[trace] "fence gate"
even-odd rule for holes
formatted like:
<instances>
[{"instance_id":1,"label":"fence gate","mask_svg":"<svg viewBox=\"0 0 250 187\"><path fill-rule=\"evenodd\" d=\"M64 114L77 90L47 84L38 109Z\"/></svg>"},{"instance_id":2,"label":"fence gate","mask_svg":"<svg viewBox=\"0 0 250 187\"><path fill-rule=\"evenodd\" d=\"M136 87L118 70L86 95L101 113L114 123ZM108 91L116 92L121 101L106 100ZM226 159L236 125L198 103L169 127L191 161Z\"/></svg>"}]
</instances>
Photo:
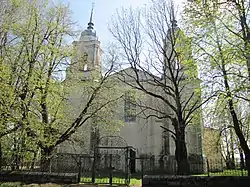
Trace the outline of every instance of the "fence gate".
<instances>
[{"instance_id":1,"label":"fence gate","mask_svg":"<svg viewBox=\"0 0 250 187\"><path fill-rule=\"evenodd\" d=\"M92 182L95 183L99 183L120 184L129 184L130 180L129 157L129 151L133 148L129 146L128 147L125 140L118 136L107 136L99 139L99 144L95 147L94 152L94 160L92 174Z\"/></svg>"}]
</instances>

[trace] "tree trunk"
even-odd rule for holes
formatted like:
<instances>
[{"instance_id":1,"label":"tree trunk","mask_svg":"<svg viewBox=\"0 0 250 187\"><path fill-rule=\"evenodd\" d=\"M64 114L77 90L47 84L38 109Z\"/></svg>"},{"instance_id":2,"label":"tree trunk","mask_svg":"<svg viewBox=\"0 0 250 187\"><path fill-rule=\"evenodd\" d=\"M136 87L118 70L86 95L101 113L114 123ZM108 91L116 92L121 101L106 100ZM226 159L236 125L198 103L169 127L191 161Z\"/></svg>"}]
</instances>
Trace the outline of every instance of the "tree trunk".
<instances>
[{"instance_id":1,"label":"tree trunk","mask_svg":"<svg viewBox=\"0 0 250 187\"><path fill-rule=\"evenodd\" d=\"M248 78L250 82L250 55L247 55L246 59L247 57L247 64L248 74Z\"/></svg>"},{"instance_id":2,"label":"tree trunk","mask_svg":"<svg viewBox=\"0 0 250 187\"><path fill-rule=\"evenodd\" d=\"M237 148L239 149L240 159L240 163L241 169L245 169L245 161L242 149L240 148L242 147Z\"/></svg>"},{"instance_id":3,"label":"tree trunk","mask_svg":"<svg viewBox=\"0 0 250 187\"><path fill-rule=\"evenodd\" d=\"M31 169L34 170L35 166L35 164L37 157L37 151L35 151L33 157L31 165Z\"/></svg>"},{"instance_id":4,"label":"tree trunk","mask_svg":"<svg viewBox=\"0 0 250 187\"><path fill-rule=\"evenodd\" d=\"M51 160L52 158L53 148L45 148L41 150L41 157L40 166L40 170L44 172L50 172Z\"/></svg>"},{"instance_id":5,"label":"tree trunk","mask_svg":"<svg viewBox=\"0 0 250 187\"><path fill-rule=\"evenodd\" d=\"M229 147L230 141L230 137L228 140L227 136L225 137L226 141L226 167L228 170L232 169L231 166L231 159L230 146Z\"/></svg>"},{"instance_id":6,"label":"tree trunk","mask_svg":"<svg viewBox=\"0 0 250 187\"><path fill-rule=\"evenodd\" d=\"M245 154L245 158L246 168L248 172L248 176L250 176L250 152L247 154Z\"/></svg>"},{"instance_id":7,"label":"tree trunk","mask_svg":"<svg viewBox=\"0 0 250 187\"><path fill-rule=\"evenodd\" d=\"M234 143L233 131L230 127L229 131L230 129L230 143L231 157L231 169L235 169L235 158Z\"/></svg>"},{"instance_id":8,"label":"tree trunk","mask_svg":"<svg viewBox=\"0 0 250 187\"><path fill-rule=\"evenodd\" d=\"M188 161L187 148L186 149L185 136L185 130L178 130L180 131L176 131L176 138L175 143L176 145L175 156L177 163L177 174L180 175L189 175L190 173L190 165Z\"/></svg>"},{"instance_id":9,"label":"tree trunk","mask_svg":"<svg viewBox=\"0 0 250 187\"><path fill-rule=\"evenodd\" d=\"M248 171L248 176L250 176L250 150L248 145L241 128L240 129L240 125L237 114L236 113L234 107L234 102L233 102L231 93L229 88L230 88L228 83L226 78L224 81L225 82L225 86L228 91L228 103L230 111L231 116L233 121L233 124L235 132L239 140L240 145L245 155L246 166Z\"/></svg>"},{"instance_id":10,"label":"tree trunk","mask_svg":"<svg viewBox=\"0 0 250 187\"><path fill-rule=\"evenodd\" d=\"M234 109L234 104L232 100L233 99L229 99L228 104L229 102L230 112L233 120L234 128L235 132L239 140L240 144L241 147L245 155L246 166L248 171L248 176L250 176L250 150L248 146L247 142L240 127L240 126L236 113Z\"/></svg>"}]
</instances>

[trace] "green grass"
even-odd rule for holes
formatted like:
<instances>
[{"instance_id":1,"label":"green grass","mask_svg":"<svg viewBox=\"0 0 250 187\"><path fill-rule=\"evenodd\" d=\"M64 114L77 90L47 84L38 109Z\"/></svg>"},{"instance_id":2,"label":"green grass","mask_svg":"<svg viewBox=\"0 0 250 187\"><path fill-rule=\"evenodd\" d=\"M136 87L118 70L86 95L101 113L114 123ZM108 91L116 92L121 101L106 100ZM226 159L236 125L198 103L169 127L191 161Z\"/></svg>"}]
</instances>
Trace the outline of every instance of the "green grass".
<instances>
[{"instance_id":1,"label":"green grass","mask_svg":"<svg viewBox=\"0 0 250 187\"><path fill-rule=\"evenodd\" d=\"M141 179L137 179L134 178L130 179L130 185L139 185L137 184L142 185L142 180Z\"/></svg>"},{"instance_id":2,"label":"green grass","mask_svg":"<svg viewBox=\"0 0 250 187\"><path fill-rule=\"evenodd\" d=\"M109 178L107 177L98 177L95 179L95 183L100 184L108 184L109 182ZM115 184L125 184L125 180L124 178L114 177L112 179L112 183ZM130 181L130 185L136 185L140 184L141 186L141 179L131 178ZM92 182L92 178L90 177L82 177L81 179L81 183L90 183Z\"/></svg>"},{"instance_id":3,"label":"green grass","mask_svg":"<svg viewBox=\"0 0 250 187\"><path fill-rule=\"evenodd\" d=\"M238 170L223 170L225 171L217 172L211 172L210 171L209 176L247 176L247 172L245 169L244 171ZM109 177L98 177L95 179L95 183L100 184L108 184L109 182ZM142 183L142 179L141 181L140 177L135 177L130 179L130 186L139 185L143 184ZM112 179L112 183L115 184L125 184L125 181L123 177L113 177ZM92 181L91 177L82 177L81 179L81 183L91 183ZM197 174L192 176L208 176L208 174L206 173L202 174Z\"/></svg>"},{"instance_id":4,"label":"green grass","mask_svg":"<svg viewBox=\"0 0 250 187\"><path fill-rule=\"evenodd\" d=\"M242 170L223 170L225 171L217 172L209 172L209 176L247 176L247 174L248 174L246 170L240 171ZM198 174L193 176L208 176L208 174L206 173L204 174Z\"/></svg>"}]
</instances>

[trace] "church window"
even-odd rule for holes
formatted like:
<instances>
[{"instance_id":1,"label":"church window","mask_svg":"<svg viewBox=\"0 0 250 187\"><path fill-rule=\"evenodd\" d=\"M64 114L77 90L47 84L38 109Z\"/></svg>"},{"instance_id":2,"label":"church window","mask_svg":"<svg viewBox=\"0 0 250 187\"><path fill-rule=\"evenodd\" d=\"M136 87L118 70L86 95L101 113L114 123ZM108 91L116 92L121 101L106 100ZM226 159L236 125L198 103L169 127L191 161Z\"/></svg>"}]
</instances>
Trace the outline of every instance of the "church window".
<instances>
[{"instance_id":1,"label":"church window","mask_svg":"<svg viewBox=\"0 0 250 187\"><path fill-rule=\"evenodd\" d=\"M163 142L162 146L162 150L164 155L168 155L169 153L169 133L166 131L164 131L162 137Z\"/></svg>"},{"instance_id":2,"label":"church window","mask_svg":"<svg viewBox=\"0 0 250 187\"><path fill-rule=\"evenodd\" d=\"M136 121L136 104L135 93L131 91L127 92L125 94L124 113L124 118L126 122L132 122Z\"/></svg>"}]
</instances>

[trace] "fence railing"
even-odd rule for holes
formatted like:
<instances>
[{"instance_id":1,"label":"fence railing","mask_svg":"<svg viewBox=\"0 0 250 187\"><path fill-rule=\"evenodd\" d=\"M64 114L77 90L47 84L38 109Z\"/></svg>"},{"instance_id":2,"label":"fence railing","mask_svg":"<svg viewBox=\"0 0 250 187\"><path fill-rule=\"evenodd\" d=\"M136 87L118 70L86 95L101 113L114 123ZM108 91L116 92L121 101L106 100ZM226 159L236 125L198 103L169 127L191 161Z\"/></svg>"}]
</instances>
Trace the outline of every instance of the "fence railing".
<instances>
[{"instance_id":1,"label":"fence railing","mask_svg":"<svg viewBox=\"0 0 250 187\"><path fill-rule=\"evenodd\" d=\"M226 162L225 160L220 159L205 159L206 163L206 170L205 175L210 176L247 176L248 174L248 173L245 166L243 165L242 164L240 160L238 159L231 160Z\"/></svg>"},{"instance_id":2,"label":"fence railing","mask_svg":"<svg viewBox=\"0 0 250 187\"><path fill-rule=\"evenodd\" d=\"M157 156L145 155L134 158L128 158L127 162L125 161L117 155L102 156L99 162L94 164L94 157L90 155L62 154L52 158L48 171L52 173L78 173L79 181L85 183L111 183L126 184L132 179L141 180L145 174L149 174L160 175L164 174L173 175L177 175L177 169L178 165L174 157L175 156ZM241 161L236 159L233 161L227 162L221 159L208 159L197 156L189 157L190 175L199 176L247 176L248 173ZM24 162L20 164L12 163L7 163L3 164L1 169L4 171L11 171L15 170L24 171L41 171L40 162L36 161L37 162ZM127 163L129 167L125 167L125 163Z\"/></svg>"}]
</instances>

